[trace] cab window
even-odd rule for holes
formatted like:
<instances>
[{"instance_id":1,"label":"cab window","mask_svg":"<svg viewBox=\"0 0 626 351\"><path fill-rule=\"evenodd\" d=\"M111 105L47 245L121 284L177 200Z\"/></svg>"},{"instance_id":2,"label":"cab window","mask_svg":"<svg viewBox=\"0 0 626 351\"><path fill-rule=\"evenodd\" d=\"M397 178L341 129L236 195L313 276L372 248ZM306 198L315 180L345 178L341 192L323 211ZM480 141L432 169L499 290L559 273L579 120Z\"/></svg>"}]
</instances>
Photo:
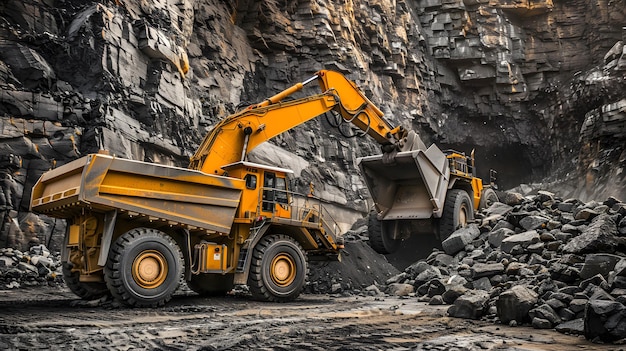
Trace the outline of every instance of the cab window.
<instances>
[{"instance_id":1,"label":"cab window","mask_svg":"<svg viewBox=\"0 0 626 351\"><path fill-rule=\"evenodd\" d=\"M276 186L275 188L279 191L276 191L275 198L276 202L282 204L288 204L287 187L285 178L281 178L279 177L277 178L276 179Z\"/></svg>"},{"instance_id":2,"label":"cab window","mask_svg":"<svg viewBox=\"0 0 626 351\"><path fill-rule=\"evenodd\" d=\"M252 189L252 190L256 189L257 185L257 176L252 174L247 174L244 179L245 179L246 188L248 189Z\"/></svg>"}]
</instances>

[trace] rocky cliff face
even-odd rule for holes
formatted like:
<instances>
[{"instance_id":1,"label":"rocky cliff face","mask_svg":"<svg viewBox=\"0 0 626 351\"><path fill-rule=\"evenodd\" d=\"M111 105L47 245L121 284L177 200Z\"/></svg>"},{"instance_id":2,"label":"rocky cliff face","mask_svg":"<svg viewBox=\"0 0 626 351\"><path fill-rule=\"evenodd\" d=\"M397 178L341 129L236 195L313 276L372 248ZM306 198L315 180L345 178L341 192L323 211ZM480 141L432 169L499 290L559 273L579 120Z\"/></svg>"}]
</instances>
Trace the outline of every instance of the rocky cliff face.
<instances>
[{"instance_id":1,"label":"rocky cliff face","mask_svg":"<svg viewBox=\"0 0 626 351\"><path fill-rule=\"evenodd\" d=\"M626 0L423 0L265 1L169 0L146 1L4 0L0 5L0 156L2 178L0 246L18 246L49 239L64 225L29 213L30 188L44 171L102 148L122 157L183 167L210 126L247 103L257 102L325 68L341 71L355 81L392 122L419 131L425 141L470 152L475 147L480 174L485 179L489 168L498 169L501 187L511 187L552 175L554 180L573 179L563 191L591 196L625 195L626 57L624 47L626 15ZM377 153L379 148L370 140L345 137L320 117L277 138L252 156L256 160L296 169L295 189L305 193L312 181L318 195L347 207L365 210L368 194L354 166L357 157Z\"/></svg>"}]
</instances>

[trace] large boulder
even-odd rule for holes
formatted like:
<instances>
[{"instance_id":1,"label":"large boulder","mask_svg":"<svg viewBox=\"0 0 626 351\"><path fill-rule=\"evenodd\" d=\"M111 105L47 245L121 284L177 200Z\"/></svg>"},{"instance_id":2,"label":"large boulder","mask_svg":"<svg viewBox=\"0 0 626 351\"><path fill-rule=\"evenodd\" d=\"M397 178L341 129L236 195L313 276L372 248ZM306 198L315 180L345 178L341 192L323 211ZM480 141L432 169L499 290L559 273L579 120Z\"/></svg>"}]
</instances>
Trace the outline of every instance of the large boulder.
<instances>
[{"instance_id":1,"label":"large boulder","mask_svg":"<svg viewBox=\"0 0 626 351\"><path fill-rule=\"evenodd\" d=\"M598 339L605 342L614 342L626 338L626 306L616 301L604 300L590 300L585 308L584 321L584 327L585 337L591 340Z\"/></svg>"},{"instance_id":2,"label":"large boulder","mask_svg":"<svg viewBox=\"0 0 626 351\"><path fill-rule=\"evenodd\" d=\"M508 323L514 320L520 323L530 321L528 313L538 301L538 294L526 286L518 285L500 294L496 302L497 314L502 323Z\"/></svg>"},{"instance_id":3,"label":"large boulder","mask_svg":"<svg viewBox=\"0 0 626 351\"><path fill-rule=\"evenodd\" d=\"M617 233L617 225L611 216L607 215L600 215L594 218L590 226L582 233L571 240L564 246L563 251L567 253L583 254L590 253L597 253L601 252L614 253L619 243L616 237Z\"/></svg>"},{"instance_id":4,"label":"large boulder","mask_svg":"<svg viewBox=\"0 0 626 351\"><path fill-rule=\"evenodd\" d=\"M455 300L453 305L447 311L449 316L453 317L471 319L481 319L487 308L486 306L489 299L489 294L487 291L477 290L470 290L470 291L459 297Z\"/></svg>"},{"instance_id":5,"label":"large boulder","mask_svg":"<svg viewBox=\"0 0 626 351\"><path fill-rule=\"evenodd\" d=\"M583 279L587 279L592 277L598 274L600 274L606 278L608 277L610 272L613 271L617 263L621 261L623 257L617 255L604 253L597 254L590 254L586 256L584 264L580 272L580 277Z\"/></svg>"},{"instance_id":6,"label":"large boulder","mask_svg":"<svg viewBox=\"0 0 626 351\"><path fill-rule=\"evenodd\" d=\"M451 234L447 239L442 242L442 246L445 252L450 255L454 255L464 249L466 245L470 243L480 235L480 231L477 225L472 223L466 227L460 229Z\"/></svg>"},{"instance_id":7,"label":"large boulder","mask_svg":"<svg viewBox=\"0 0 626 351\"><path fill-rule=\"evenodd\" d=\"M533 230L525 232L507 237L502 240L501 247L502 251L510 254L515 246L519 245L523 248L526 248L532 244L540 242L540 237L537 231Z\"/></svg>"}]
</instances>

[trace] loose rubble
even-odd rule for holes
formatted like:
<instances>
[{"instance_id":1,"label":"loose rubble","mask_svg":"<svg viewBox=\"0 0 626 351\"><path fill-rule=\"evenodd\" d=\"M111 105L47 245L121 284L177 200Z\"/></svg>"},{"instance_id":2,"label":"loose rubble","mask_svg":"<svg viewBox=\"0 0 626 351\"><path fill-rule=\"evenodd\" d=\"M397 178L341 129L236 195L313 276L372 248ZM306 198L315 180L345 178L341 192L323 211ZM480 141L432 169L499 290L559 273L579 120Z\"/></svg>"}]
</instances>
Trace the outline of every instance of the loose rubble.
<instances>
[{"instance_id":1,"label":"loose rubble","mask_svg":"<svg viewBox=\"0 0 626 351\"><path fill-rule=\"evenodd\" d=\"M340 261L309 261L310 271L305 292L316 294L338 294L344 296L356 295L375 296L384 296L384 283L391 277L399 273L398 269L389 263L384 256L377 253L367 244L365 235L367 228L364 220L360 220L353 225L353 229L344 235L345 247L342 251ZM396 290L392 295L404 295ZM390 289L398 289L396 286Z\"/></svg>"},{"instance_id":2,"label":"loose rubble","mask_svg":"<svg viewBox=\"0 0 626 351\"><path fill-rule=\"evenodd\" d=\"M0 249L0 289L13 289L23 287L46 285L56 285L63 282L61 264L59 255L54 255L43 245L37 245L31 247L28 251L24 252L11 248L6 248Z\"/></svg>"},{"instance_id":3,"label":"loose rubble","mask_svg":"<svg viewBox=\"0 0 626 351\"><path fill-rule=\"evenodd\" d=\"M415 263L385 282L389 291L399 284L411 286L418 300L434 304L450 304L448 315L454 317L490 320L513 326L523 324L542 329L554 328L560 332L581 335L595 342L626 343L626 204L612 197L603 202L590 201L585 203L575 199L562 199L547 191L539 191L536 195L526 196L510 192L501 197L505 203L496 203L480 214L479 223L458 230L442 243L443 250L436 249L424 260Z\"/></svg>"}]
</instances>

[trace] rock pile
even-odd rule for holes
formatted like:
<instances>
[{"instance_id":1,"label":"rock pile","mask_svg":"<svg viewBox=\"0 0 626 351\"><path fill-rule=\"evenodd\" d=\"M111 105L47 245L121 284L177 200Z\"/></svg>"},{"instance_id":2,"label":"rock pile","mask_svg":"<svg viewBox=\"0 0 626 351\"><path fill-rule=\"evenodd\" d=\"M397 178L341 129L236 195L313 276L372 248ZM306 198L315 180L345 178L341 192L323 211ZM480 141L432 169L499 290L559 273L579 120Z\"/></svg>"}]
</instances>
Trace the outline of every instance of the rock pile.
<instances>
[{"instance_id":1,"label":"rock pile","mask_svg":"<svg viewBox=\"0 0 626 351\"><path fill-rule=\"evenodd\" d=\"M367 244L365 234L368 230L363 220L354 224L353 229L344 235L345 247L342 251L341 261L309 261L308 283L304 292L318 294L366 295L375 296L384 295L379 288L391 277L399 273L398 269L389 263L384 256L377 253Z\"/></svg>"},{"instance_id":2,"label":"rock pile","mask_svg":"<svg viewBox=\"0 0 626 351\"><path fill-rule=\"evenodd\" d=\"M396 290L400 286L411 286L418 299L433 304L451 304L447 314L454 317L492 320L511 325L529 324L536 328L555 328L561 332L583 335L590 340L606 342L626 342L626 204L612 197L601 203L594 201L584 203L576 199L562 199L549 192L539 191L537 195L523 197L520 193L507 192L503 203L496 203L481 213L481 224L472 224L455 232L442 243L443 251L435 249L427 259L414 263L403 272L386 281L388 291Z\"/></svg>"},{"instance_id":3,"label":"rock pile","mask_svg":"<svg viewBox=\"0 0 626 351\"><path fill-rule=\"evenodd\" d=\"M32 246L26 253L16 249L8 248L0 249L0 289L9 289L32 286L45 285L55 285L63 282L60 259L51 254L49 250L43 245Z\"/></svg>"}]
</instances>

